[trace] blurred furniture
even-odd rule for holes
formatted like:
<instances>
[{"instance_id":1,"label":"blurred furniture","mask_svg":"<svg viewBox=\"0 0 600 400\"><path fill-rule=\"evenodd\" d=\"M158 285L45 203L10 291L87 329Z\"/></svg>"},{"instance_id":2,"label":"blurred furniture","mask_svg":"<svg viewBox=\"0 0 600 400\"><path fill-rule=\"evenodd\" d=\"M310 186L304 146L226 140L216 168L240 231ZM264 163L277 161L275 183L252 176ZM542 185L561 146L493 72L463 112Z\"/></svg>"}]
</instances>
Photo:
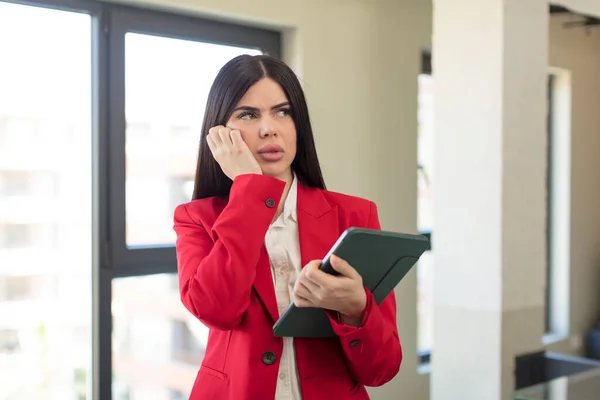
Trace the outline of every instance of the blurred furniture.
<instances>
[{"instance_id":1,"label":"blurred furniture","mask_svg":"<svg viewBox=\"0 0 600 400\"><path fill-rule=\"evenodd\" d=\"M543 351L535 353L527 354L517 357L516 362L516 390L512 397L513 400L598 400L600 396L600 361L587 358L570 356Z\"/></svg>"}]
</instances>

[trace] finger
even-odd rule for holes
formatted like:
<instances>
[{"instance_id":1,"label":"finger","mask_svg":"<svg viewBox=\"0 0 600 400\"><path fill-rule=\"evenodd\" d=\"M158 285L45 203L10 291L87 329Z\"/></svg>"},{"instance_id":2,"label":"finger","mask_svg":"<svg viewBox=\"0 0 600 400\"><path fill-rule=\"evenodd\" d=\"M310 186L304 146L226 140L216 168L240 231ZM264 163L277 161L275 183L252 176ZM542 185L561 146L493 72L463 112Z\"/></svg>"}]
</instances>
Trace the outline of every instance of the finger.
<instances>
[{"instance_id":1,"label":"finger","mask_svg":"<svg viewBox=\"0 0 600 400\"><path fill-rule=\"evenodd\" d=\"M211 128L210 128L207 136L210 136L215 144L217 145L221 143L222 142L220 137L219 134L219 129L223 128L223 126L216 126Z\"/></svg>"},{"instance_id":2,"label":"finger","mask_svg":"<svg viewBox=\"0 0 600 400\"><path fill-rule=\"evenodd\" d=\"M299 282L296 286L293 291L294 295L299 296L306 299L310 299L314 297L311 292L309 288L306 285Z\"/></svg>"},{"instance_id":3,"label":"finger","mask_svg":"<svg viewBox=\"0 0 600 400\"><path fill-rule=\"evenodd\" d=\"M300 296L294 296L294 304L298 307L302 308L303 307L316 307L316 306L313 302L306 298L304 298Z\"/></svg>"},{"instance_id":4,"label":"finger","mask_svg":"<svg viewBox=\"0 0 600 400\"><path fill-rule=\"evenodd\" d=\"M324 283L324 279L323 275L328 275L320 270L321 260L312 260L303 268L300 276L301 280L303 277L307 280L317 285L322 286L321 284Z\"/></svg>"},{"instance_id":5,"label":"finger","mask_svg":"<svg viewBox=\"0 0 600 400\"><path fill-rule=\"evenodd\" d=\"M241 136L241 132L238 130L231 130L230 132L230 136L233 146L238 148L242 148L246 147L246 145Z\"/></svg>"},{"instance_id":6,"label":"finger","mask_svg":"<svg viewBox=\"0 0 600 400\"><path fill-rule=\"evenodd\" d=\"M311 274L314 271L318 271L320 267L321 263L321 260L313 260L309 262L302 268L300 276L303 276L307 274Z\"/></svg>"},{"instance_id":7,"label":"finger","mask_svg":"<svg viewBox=\"0 0 600 400\"><path fill-rule=\"evenodd\" d=\"M332 289L337 283L338 277L324 272L318 268L307 271L305 278L315 285L322 289L323 288Z\"/></svg>"},{"instance_id":8,"label":"finger","mask_svg":"<svg viewBox=\"0 0 600 400\"><path fill-rule=\"evenodd\" d=\"M310 296L311 291L310 290L307 284L307 279L304 275L304 270L306 269L303 269L303 270L296 280L295 280L293 288L293 293L296 294L296 293L301 295L304 297Z\"/></svg>"},{"instance_id":9,"label":"finger","mask_svg":"<svg viewBox=\"0 0 600 400\"><path fill-rule=\"evenodd\" d=\"M210 134L206 136L206 141L210 150L213 155L215 154L217 147L217 146L212 136Z\"/></svg>"},{"instance_id":10,"label":"finger","mask_svg":"<svg viewBox=\"0 0 600 400\"><path fill-rule=\"evenodd\" d=\"M335 255L331 255L330 259L330 263L333 269L342 275L349 278L354 279L359 278L360 274L347 262L343 259Z\"/></svg>"},{"instance_id":11,"label":"finger","mask_svg":"<svg viewBox=\"0 0 600 400\"><path fill-rule=\"evenodd\" d=\"M321 286L314 282L309 279L305 276L301 276L298 282L299 286L303 287L308 293L315 294L321 289Z\"/></svg>"},{"instance_id":12,"label":"finger","mask_svg":"<svg viewBox=\"0 0 600 400\"><path fill-rule=\"evenodd\" d=\"M217 134L219 130L220 129L225 127L222 125L218 125L211 127L209 130L209 134Z\"/></svg>"},{"instance_id":13,"label":"finger","mask_svg":"<svg viewBox=\"0 0 600 400\"><path fill-rule=\"evenodd\" d=\"M307 288L298 281L295 286L293 292L293 300L296 305L300 307L314 307L316 306L313 300L313 296L310 293Z\"/></svg>"},{"instance_id":14,"label":"finger","mask_svg":"<svg viewBox=\"0 0 600 400\"><path fill-rule=\"evenodd\" d=\"M218 134L220 138L222 143L228 147L232 147L232 142L230 134L230 129L225 127L222 127L218 129Z\"/></svg>"},{"instance_id":15,"label":"finger","mask_svg":"<svg viewBox=\"0 0 600 400\"><path fill-rule=\"evenodd\" d=\"M218 132L216 133L210 134L206 137L208 138L209 136L211 140L215 147L214 148L215 151L219 149L218 148L222 146L222 142Z\"/></svg>"}]
</instances>

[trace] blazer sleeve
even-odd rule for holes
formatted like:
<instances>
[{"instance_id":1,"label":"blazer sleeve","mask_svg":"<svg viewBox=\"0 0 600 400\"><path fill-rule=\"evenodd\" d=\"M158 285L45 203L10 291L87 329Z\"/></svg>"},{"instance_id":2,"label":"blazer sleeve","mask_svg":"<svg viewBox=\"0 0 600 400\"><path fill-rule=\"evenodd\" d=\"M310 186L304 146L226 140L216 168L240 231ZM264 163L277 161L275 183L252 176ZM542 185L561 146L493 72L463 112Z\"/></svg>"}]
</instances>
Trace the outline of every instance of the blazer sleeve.
<instances>
[{"instance_id":1,"label":"blazer sleeve","mask_svg":"<svg viewBox=\"0 0 600 400\"><path fill-rule=\"evenodd\" d=\"M232 185L228 203L216 220L212 228L204 226L199 217L203 210L198 206L192 213L190 203L179 205L174 212L174 229L177 235L176 248L181 299L186 308L204 324L211 329L230 330L239 326L251 300L251 290L256 274L256 268L264 241L265 235L274 216L285 186L284 182L275 178L254 174L237 176Z\"/></svg>"},{"instance_id":2,"label":"blazer sleeve","mask_svg":"<svg viewBox=\"0 0 600 400\"><path fill-rule=\"evenodd\" d=\"M327 313L334 331L339 337L349 366L356 380L360 383L367 386L380 386L390 381L399 371L402 358L402 350L397 329L396 318L396 300L393 290L378 306L369 290L365 289L367 297L367 302L363 317L362 323L360 327L349 326L341 323L337 318L337 314ZM376 205L371 202L367 228L381 230Z\"/></svg>"}]
</instances>

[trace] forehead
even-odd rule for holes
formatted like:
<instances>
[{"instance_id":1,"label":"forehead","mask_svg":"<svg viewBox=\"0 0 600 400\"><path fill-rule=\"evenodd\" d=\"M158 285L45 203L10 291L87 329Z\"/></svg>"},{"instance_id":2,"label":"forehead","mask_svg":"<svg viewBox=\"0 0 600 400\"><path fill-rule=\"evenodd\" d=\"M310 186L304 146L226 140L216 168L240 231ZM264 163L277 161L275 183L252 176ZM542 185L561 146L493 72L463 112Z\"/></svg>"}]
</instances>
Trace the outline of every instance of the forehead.
<instances>
[{"instance_id":1,"label":"forehead","mask_svg":"<svg viewBox=\"0 0 600 400\"><path fill-rule=\"evenodd\" d=\"M259 108L268 108L274 105L279 104L288 100L283 90L279 84L270 78L263 78L248 89L248 90L240 100L237 106L251 106Z\"/></svg>"}]
</instances>

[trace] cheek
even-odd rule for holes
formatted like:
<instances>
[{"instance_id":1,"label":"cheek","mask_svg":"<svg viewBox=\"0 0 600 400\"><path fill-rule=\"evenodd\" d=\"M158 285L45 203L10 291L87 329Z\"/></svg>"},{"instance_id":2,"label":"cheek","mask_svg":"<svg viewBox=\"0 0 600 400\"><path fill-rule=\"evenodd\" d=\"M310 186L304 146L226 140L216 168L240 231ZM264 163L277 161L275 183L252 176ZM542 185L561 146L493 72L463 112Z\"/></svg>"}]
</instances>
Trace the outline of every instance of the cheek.
<instances>
[{"instance_id":1,"label":"cheek","mask_svg":"<svg viewBox=\"0 0 600 400\"><path fill-rule=\"evenodd\" d=\"M285 139L286 149L291 150L295 157L296 152L297 142L297 133L294 126L293 125L289 132L286 136Z\"/></svg>"},{"instance_id":2,"label":"cheek","mask_svg":"<svg viewBox=\"0 0 600 400\"><path fill-rule=\"evenodd\" d=\"M295 155L297 148L297 140L296 135L292 135L288 140L286 144L286 148L292 149L294 154Z\"/></svg>"},{"instance_id":3,"label":"cheek","mask_svg":"<svg viewBox=\"0 0 600 400\"><path fill-rule=\"evenodd\" d=\"M258 138L256 134L253 134L246 129L245 131L243 128L234 128L240 130L241 135L242 139L251 151L255 151L258 144L257 145Z\"/></svg>"}]
</instances>

